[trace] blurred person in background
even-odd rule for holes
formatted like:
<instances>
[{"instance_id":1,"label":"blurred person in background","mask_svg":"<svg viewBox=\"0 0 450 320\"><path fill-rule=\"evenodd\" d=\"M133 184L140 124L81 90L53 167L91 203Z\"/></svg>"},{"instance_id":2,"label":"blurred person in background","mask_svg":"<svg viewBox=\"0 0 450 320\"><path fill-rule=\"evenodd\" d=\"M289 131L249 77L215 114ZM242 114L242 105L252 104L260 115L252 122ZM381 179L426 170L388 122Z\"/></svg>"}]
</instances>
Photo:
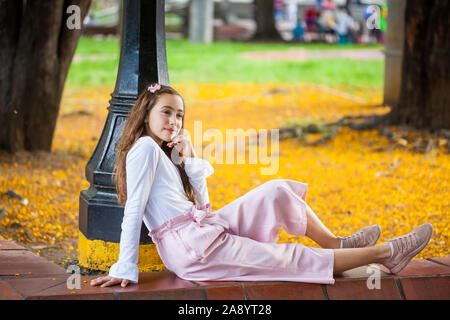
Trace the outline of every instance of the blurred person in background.
<instances>
[{"instance_id":1,"label":"blurred person in background","mask_svg":"<svg viewBox=\"0 0 450 320\"><path fill-rule=\"evenodd\" d=\"M335 23L336 28L335 30L339 38L338 42L340 43L338 44L345 44L349 43L351 30L355 29L355 22L351 16L347 13L345 6L339 6L339 8L337 9L335 14L336 18L336 25Z\"/></svg>"},{"instance_id":2,"label":"blurred person in background","mask_svg":"<svg viewBox=\"0 0 450 320\"><path fill-rule=\"evenodd\" d=\"M296 0L288 0L286 7L286 20L296 25L297 25L298 19L298 1Z\"/></svg>"},{"instance_id":3,"label":"blurred person in background","mask_svg":"<svg viewBox=\"0 0 450 320\"><path fill-rule=\"evenodd\" d=\"M306 9L305 14L306 31L311 32L317 32L318 30L318 17L320 13L314 6L310 6Z\"/></svg>"},{"instance_id":4,"label":"blurred person in background","mask_svg":"<svg viewBox=\"0 0 450 320\"><path fill-rule=\"evenodd\" d=\"M293 30L293 40L303 42L304 40L304 33L305 27L303 23L299 17L296 27Z\"/></svg>"},{"instance_id":5,"label":"blurred person in background","mask_svg":"<svg viewBox=\"0 0 450 320\"><path fill-rule=\"evenodd\" d=\"M336 19L335 14L333 9L324 9L321 13L319 19L318 18L319 28L319 34L320 38L326 42L335 42L336 40L336 32L335 34L336 26ZM325 3L324 6L325 8Z\"/></svg>"},{"instance_id":6,"label":"blurred person in background","mask_svg":"<svg viewBox=\"0 0 450 320\"><path fill-rule=\"evenodd\" d=\"M283 0L274 0L274 16L275 22L277 22L283 20L283 15L284 5Z\"/></svg>"}]
</instances>

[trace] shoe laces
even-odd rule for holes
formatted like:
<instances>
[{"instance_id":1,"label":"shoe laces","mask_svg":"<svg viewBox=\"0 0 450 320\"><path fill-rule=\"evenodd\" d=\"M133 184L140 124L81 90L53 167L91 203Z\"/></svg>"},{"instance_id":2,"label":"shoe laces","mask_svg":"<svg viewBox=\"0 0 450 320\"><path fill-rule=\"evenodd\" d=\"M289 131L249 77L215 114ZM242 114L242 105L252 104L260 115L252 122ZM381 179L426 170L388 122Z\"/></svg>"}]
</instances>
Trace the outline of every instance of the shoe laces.
<instances>
[{"instance_id":1,"label":"shoe laces","mask_svg":"<svg viewBox=\"0 0 450 320\"><path fill-rule=\"evenodd\" d=\"M356 233L346 237L344 239L349 245L353 246L357 245L356 244L359 240L363 240L363 235L365 234L361 231L356 232Z\"/></svg>"},{"instance_id":2,"label":"shoe laces","mask_svg":"<svg viewBox=\"0 0 450 320\"><path fill-rule=\"evenodd\" d=\"M396 242L398 246L397 246L401 254L408 250L412 247L416 246L418 242L418 240L415 232L412 232L405 235L394 238L388 240L392 240Z\"/></svg>"}]
</instances>

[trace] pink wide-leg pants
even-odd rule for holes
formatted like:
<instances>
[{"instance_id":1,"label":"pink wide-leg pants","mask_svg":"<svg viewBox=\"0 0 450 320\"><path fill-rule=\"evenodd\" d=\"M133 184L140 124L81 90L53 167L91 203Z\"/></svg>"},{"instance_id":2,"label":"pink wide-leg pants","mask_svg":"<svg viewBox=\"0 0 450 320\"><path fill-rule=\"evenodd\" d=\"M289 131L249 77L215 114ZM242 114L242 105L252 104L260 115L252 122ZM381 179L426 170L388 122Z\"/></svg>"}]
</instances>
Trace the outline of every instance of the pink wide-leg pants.
<instances>
[{"instance_id":1,"label":"pink wide-leg pants","mask_svg":"<svg viewBox=\"0 0 450 320\"><path fill-rule=\"evenodd\" d=\"M334 284L333 274L334 254L333 249L311 248L298 243L277 243L280 226L292 235L305 235L307 223L306 206L307 185L293 180L283 179L274 179L262 184L211 214L209 204L199 208L194 207L191 211L167 221L149 233L165 266L179 277L187 280L208 281L287 281Z\"/></svg>"}]
</instances>

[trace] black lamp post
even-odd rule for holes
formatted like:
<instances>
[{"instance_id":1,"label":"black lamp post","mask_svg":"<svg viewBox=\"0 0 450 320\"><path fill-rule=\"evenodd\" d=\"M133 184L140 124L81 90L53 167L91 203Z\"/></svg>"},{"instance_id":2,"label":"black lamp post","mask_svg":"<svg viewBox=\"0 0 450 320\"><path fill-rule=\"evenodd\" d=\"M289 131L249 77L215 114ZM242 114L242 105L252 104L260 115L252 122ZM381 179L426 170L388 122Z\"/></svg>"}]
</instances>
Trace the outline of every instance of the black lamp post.
<instances>
[{"instance_id":1,"label":"black lamp post","mask_svg":"<svg viewBox=\"0 0 450 320\"><path fill-rule=\"evenodd\" d=\"M115 147L120 135L120 131L128 113L140 93L149 82L156 82L169 85L166 55L164 20L164 0L124 0L122 15L121 54L115 89L109 102L108 114L104 128L98 143L86 166L86 177L90 184L89 189L81 191L79 202L79 231L89 240L100 240L117 243L120 241L121 227L123 216L123 207L118 205L116 192L112 179L112 174L115 158ZM147 228L143 224L140 239L141 244L151 243Z\"/></svg>"}]
</instances>

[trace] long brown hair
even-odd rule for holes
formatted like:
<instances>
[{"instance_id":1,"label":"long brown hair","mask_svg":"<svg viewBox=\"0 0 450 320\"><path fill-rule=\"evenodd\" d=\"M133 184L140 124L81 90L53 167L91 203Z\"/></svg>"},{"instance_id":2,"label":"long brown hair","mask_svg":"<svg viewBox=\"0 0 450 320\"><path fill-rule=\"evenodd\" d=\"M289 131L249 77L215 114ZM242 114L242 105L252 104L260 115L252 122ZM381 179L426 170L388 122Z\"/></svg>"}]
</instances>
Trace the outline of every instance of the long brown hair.
<instances>
[{"instance_id":1,"label":"long brown hair","mask_svg":"<svg viewBox=\"0 0 450 320\"><path fill-rule=\"evenodd\" d=\"M126 120L122 130L122 134L120 139L116 146L116 155L113 173L113 182L115 183L118 200L119 205L125 205L127 199L126 176L126 158L127 154L137 140L141 137L147 135L146 125L145 121L148 117L149 113L157 102L160 95L165 94L171 94L179 96L183 102L183 107L185 110L185 105L183 97L176 90L169 86L161 85L160 89L152 93L146 89L139 95L134 105L131 109ZM184 159L181 157L179 164L172 161L171 156L171 152L174 147L168 147L167 142L163 141L161 147L165 154L174 164L178 168L183 185L183 187L188 199L196 205L198 204L191 184L184 168ZM182 130L184 127L184 112L182 118Z\"/></svg>"}]
</instances>

